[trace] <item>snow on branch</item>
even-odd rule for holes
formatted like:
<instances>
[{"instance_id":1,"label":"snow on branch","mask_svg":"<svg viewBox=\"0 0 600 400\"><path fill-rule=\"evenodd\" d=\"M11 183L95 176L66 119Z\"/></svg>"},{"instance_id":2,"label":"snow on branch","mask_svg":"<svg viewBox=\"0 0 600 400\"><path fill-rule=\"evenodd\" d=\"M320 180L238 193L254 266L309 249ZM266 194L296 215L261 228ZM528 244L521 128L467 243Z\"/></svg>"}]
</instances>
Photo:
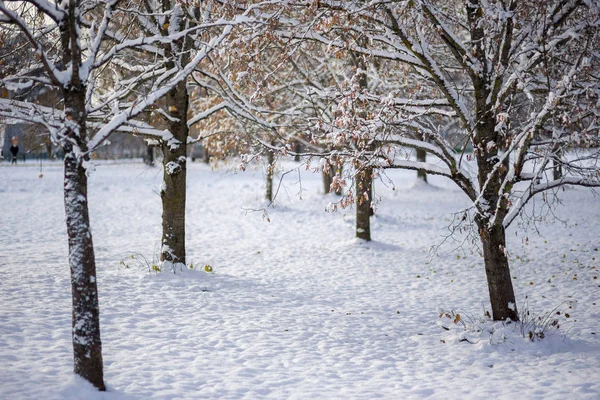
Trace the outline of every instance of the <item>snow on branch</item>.
<instances>
[{"instance_id":1,"label":"snow on branch","mask_svg":"<svg viewBox=\"0 0 600 400\"><path fill-rule=\"evenodd\" d=\"M223 26L221 34L212 38L208 44L196 54L190 62L169 79L162 81L159 85L155 83L151 92L138 101L112 117L109 122L100 129L89 143L90 152L100 145L111 133L129 120L141 113L149 106L165 95L180 83L186 80L187 78L202 61L220 44L221 44L230 33L235 25L248 23L249 19L245 16L237 16L230 22L220 21L218 26Z\"/></svg>"},{"instance_id":2,"label":"snow on branch","mask_svg":"<svg viewBox=\"0 0 600 400\"><path fill-rule=\"evenodd\" d=\"M595 177L582 177L566 176L559 179L541 183L534 183L530 185L514 203L510 210L504 219L503 225L507 229L510 225L519 214L530 199L537 194L566 185L589 187L600 187L600 176L597 172Z\"/></svg>"},{"instance_id":3,"label":"snow on branch","mask_svg":"<svg viewBox=\"0 0 600 400\"><path fill-rule=\"evenodd\" d=\"M0 116L6 118L8 123L12 120L44 125L49 131L57 130L63 125L61 121L62 112L58 112L54 108L46 107L23 101L0 98Z\"/></svg>"},{"instance_id":4,"label":"snow on branch","mask_svg":"<svg viewBox=\"0 0 600 400\"><path fill-rule=\"evenodd\" d=\"M276 127L259 115L270 111L259 108L251 103L246 97L234 88L234 84L221 70L217 68L217 72L213 73L203 70L196 72L208 79L201 80L194 77L194 83L198 86L208 90L216 94L222 99L224 99L223 108L240 117L258 124L268 129L272 129ZM206 117L201 116L204 112L191 118L195 123Z\"/></svg>"},{"instance_id":5,"label":"snow on branch","mask_svg":"<svg viewBox=\"0 0 600 400\"><path fill-rule=\"evenodd\" d=\"M417 170L422 170L430 174L444 176L452 179L452 175L450 170L435 165L430 163L410 160L394 160L392 164L388 164L382 163L381 165L377 165L378 167L386 169L405 169L419 171Z\"/></svg>"},{"instance_id":6,"label":"snow on branch","mask_svg":"<svg viewBox=\"0 0 600 400\"><path fill-rule=\"evenodd\" d=\"M15 24L24 35L30 44L34 48L37 57L39 57L47 72L53 84L63 87L65 87L70 80L70 71L61 71L51 60L44 48L38 36L32 32L27 22L13 10L9 9L3 1L0 1L0 15L4 16L4 22ZM56 14L57 20L57 24L66 18L65 12Z\"/></svg>"},{"instance_id":7,"label":"snow on branch","mask_svg":"<svg viewBox=\"0 0 600 400\"><path fill-rule=\"evenodd\" d=\"M87 53L87 57L80 69L79 74L79 78L84 82L88 82L88 77L93 65L96 63L97 56L106 37L106 33L109 27L109 25L116 7L120 0L106 1L104 13L101 23L97 30L94 29L94 23L90 28L88 33L91 39L92 44Z\"/></svg>"},{"instance_id":8,"label":"snow on branch","mask_svg":"<svg viewBox=\"0 0 600 400\"><path fill-rule=\"evenodd\" d=\"M228 102L221 102L217 104L202 112L194 115L193 117L189 119L187 123L189 128L195 124L207 118L213 114L221 110L228 108Z\"/></svg>"},{"instance_id":9,"label":"snow on branch","mask_svg":"<svg viewBox=\"0 0 600 400\"><path fill-rule=\"evenodd\" d=\"M452 83L446 77L443 73L438 64L429 52L427 43L423 36L420 36L419 42L412 38L404 27L397 19L393 11L389 7L385 7L386 14L391 24L390 29L404 44L409 51L417 58L421 61L423 68L436 83L438 88L443 92L450 105L457 113L467 128L471 133L474 129L475 123L470 111Z\"/></svg>"},{"instance_id":10,"label":"snow on branch","mask_svg":"<svg viewBox=\"0 0 600 400\"><path fill-rule=\"evenodd\" d=\"M27 3L32 4L37 10L42 12L51 19L58 24L62 20L67 16L65 11L59 8L58 3L54 2L54 3L44 0L26 0L23 2Z\"/></svg>"},{"instance_id":11,"label":"snow on branch","mask_svg":"<svg viewBox=\"0 0 600 400\"><path fill-rule=\"evenodd\" d=\"M440 13L434 6L423 0L421 3L421 8L425 14L437 29L439 35L445 43L453 56L468 72L471 76L478 76L483 73L482 66L480 62L472 56L471 52L463 45L462 40L455 35L442 21Z\"/></svg>"}]
</instances>

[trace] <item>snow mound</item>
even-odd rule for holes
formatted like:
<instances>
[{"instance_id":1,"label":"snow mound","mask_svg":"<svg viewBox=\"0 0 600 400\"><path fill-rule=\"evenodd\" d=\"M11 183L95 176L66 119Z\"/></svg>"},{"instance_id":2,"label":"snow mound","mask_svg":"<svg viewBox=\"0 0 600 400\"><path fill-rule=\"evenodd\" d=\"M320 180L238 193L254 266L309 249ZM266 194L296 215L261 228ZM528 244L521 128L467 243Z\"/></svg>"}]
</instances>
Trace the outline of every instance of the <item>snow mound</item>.
<instances>
[{"instance_id":1,"label":"snow mound","mask_svg":"<svg viewBox=\"0 0 600 400\"><path fill-rule=\"evenodd\" d=\"M515 351L521 354L529 353L536 356L547 355L565 351L574 347L576 342L571 340L567 336L561 325L570 323L569 318L559 311L542 314L529 318L525 316L522 321L514 322L509 320L505 321L494 321L487 315L479 318L470 316L464 316L453 311L441 311L439 315L440 319L437 323L445 332L440 339L441 343L450 345L463 344L475 345L479 349L487 349L491 351L504 351L511 352Z\"/></svg>"}]
</instances>

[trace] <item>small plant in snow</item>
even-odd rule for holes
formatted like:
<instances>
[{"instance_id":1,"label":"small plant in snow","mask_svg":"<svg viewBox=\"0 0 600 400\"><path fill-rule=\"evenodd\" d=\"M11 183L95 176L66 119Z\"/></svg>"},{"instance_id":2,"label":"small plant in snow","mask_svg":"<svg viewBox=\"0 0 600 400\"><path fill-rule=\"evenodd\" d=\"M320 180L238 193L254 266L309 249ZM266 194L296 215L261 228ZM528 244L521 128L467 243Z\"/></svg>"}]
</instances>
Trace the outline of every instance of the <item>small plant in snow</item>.
<instances>
[{"instance_id":1,"label":"small plant in snow","mask_svg":"<svg viewBox=\"0 0 600 400\"><path fill-rule=\"evenodd\" d=\"M485 331L485 326L491 319L488 313L481 318L476 318L472 316L467 316L459 314L452 310L447 311L443 310L438 310L439 314L439 320L437 323L441 328L454 334L455 334L459 342L467 342L473 344L479 342L481 333ZM443 344L447 342L447 339L442 339Z\"/></svg>"},{"instance_id":2,"label":"small plant in snow","mask_svg":"<svg viewBox=\"0 0 600 400\"><path fill-rule=\"evenodd\" d=\"M541 340L545 338L547 334L558 331L564 324L570 322L571 314L563 309L568 304L568 308L572 308L572 302L568 303L563 302L553 309L547 312L536 313L531 310L528 303L527 295L524 302L520 309L520 316L519 331L522 337L531 341Z\"/></svg>"},{"instance_id":3,"label":"small plant in snow","mask_svg":"<svg viewBox=\"0 0 600 400\"><path fill-rule=\"evenodd\" d=\"M158 261L157 254L154 254L153 258L150 262L145 256L140 253L134 253L120 260L120 265L127 269L132 267L136 267L143 270L147 270L149 272L154 272L158 273L161 272L160 264Z\"/></svg>"},{"instance_id":4,"label":"small plant in snow","mask_svg":"<svg viewBox=\"0 0 600 400\"><path fill-rule=\"evenodd\" d=\"M513 343L519 339L529 342L540 341L547 337L558 333L560 328L570 321L571 314L561 309L567 304L563 303L548 312L535 313L530 309L527 298L519 309L519 315L520 321L515 322L510 320L502 321L493 321L488 310L480 317L462 315L452 310L448 311L440 310L437 325L449 333L441 339L442 343L446 343L454 341L475 344L485 341L492 345L498 345L507 342Z\"/></svg>"}]
</instances>

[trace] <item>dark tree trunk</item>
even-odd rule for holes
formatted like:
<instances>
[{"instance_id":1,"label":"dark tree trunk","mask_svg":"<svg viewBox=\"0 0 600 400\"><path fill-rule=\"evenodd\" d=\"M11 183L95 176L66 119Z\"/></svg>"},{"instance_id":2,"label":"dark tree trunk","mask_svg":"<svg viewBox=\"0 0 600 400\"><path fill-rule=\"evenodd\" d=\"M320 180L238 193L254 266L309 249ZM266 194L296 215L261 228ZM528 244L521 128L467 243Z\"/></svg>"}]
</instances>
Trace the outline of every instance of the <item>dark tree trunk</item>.
<instances>
[{"instance_id":1,"label":"dark tree trunk","mask_svg":"<svg viewBox=\"0 0 600 400\"><path fill-rule=\"evenodd\" d=\"M515 322L519 320L516 303L510 272L508 261L505 251L505 230L501 227L495 227L491 231L483 227L480 227L480 236L482 243L485 267L493 318L495 320L505 320L508 318Z\"/></svg>"},{"instance_id":2,"label":"dark tree trunk","mask_svg":"<svg viewBox=\"0 0 600 400\"><path fill-rule=\"evenodd\" d=\"M273 151L269 150L267 152L266 182L266 190L265 197L269 202L273 202L273 174L275 166L274 163L274 155Z\"/></svg>"},{"instance_id":3,"label":"dark tree trunk","mask_svg":"<svg viewBox=\"0 0 600 400\"><path fill-rule=\"evenodd\" d=\"M154 145L147 144L146 149L146 156L144 160L146 165L150 166L154 166L155 161L154 156Z\"/></svg>"},{"instance_id":4,"label":"dark tree trunk","mask_svg":"<svg viewBox=\"0 0 600 400\"><path fill-rule=\"evenodd\" d=\"M497 221L491 225L489 218L484 218L480 215L476 215L476 219L483 250L485 268L492 309L492 315L494 320L502 321L508 318L515 322L519 320L517 309L516 302L506 251L506 246L505 231L501 222L506 214L507 206L504 202L504 199L500 199L501 207L497 209L495 217ZM488 185L492 190L490 191L484 191L483 199L485 204L496 205L499 200L498 196L494 195L493 186L498 184L498 182ZM496 194L500 189L496 188Z\"/></svg>"},{"instance_id":5,"label":"dark tree trunk","mask_svg":"<svg viewBox=\"0 0 600 400\"><path fill-rule=\"evenodd\" d=\"M66 151L64 189L70 267L73 309L72 318L72 333L74 356L74 372L93 384L99 390L104 391L102 350L100 334L98 295L97 291L95 258L89 220L87 197L87 178L85 169L73 153Z\"/></svg>"},{"instance_id":6,"label":"dark tree trunk","mask_svg":"<svg viewBox=\"0 0 600 400\"><path fill-rule=\"evenodd\" d=\"M294 144L294 151L296 154L294 157L294 161L296 162L300 162L300 157L299 153L303 152L302 151L302 144L299 142L301 141L295 141Z\"/></svg>"},{"instance_id":7,"label":"dark tree trunk","mask_svg":"<svg viewBox=\"0 0 600 400\"><path fill-rule=\"evenodd\" d=\"M556 161L553 161L553 178L554 180L558 180L562 178L563 176L562 169L562 165Z\"/></svg>"},{"instance_id":8,"label":"dark tree trunk","mask_svg":"<svg viewBox=\"0 0 600 400\"><path fill-rule=\"evenodd\" d=\"M371 206L372 198L372 177L373 171L372 167L366 167L364 170L359 172L356 177L356 237L367 241L371 241L370 226L370 217L373 211Z\"/></svg>"},{"instance_id":9,"label":"dark tree trunk","mask_svg":"<svg viewBox=\"0 0 600 400\"><path fill-rule=\"evenodd\" d=\"M426 151L421 149L417 149L416 151L416 155L417 161L422 162L426 162ZM417 178L421 180L426 183L428 182L426 171L421 169L417 171Z\"/></svg>"},{"instance_id":10,"label":"dark tree trunk","mask_svg":"<svg viewBox=\"0 0 600 400\"><path fill-rule=\"evenodd\" d=\"M48 160L51 160L53 158L52 155L52 147L53 149L52 142L50 136L49 136L45 139L44 143L45 145L48 158Z\"/></svg>"},{"instance_id":11,"label":"dark tree trunk","mask_svg":"<svg viewBox=\"0 0 600 400\"><path fill-rule=\"evenodd\" d=\"M324 194L327 194L331 192L332 177L332 173L331 166L329 170L325 170L325 168L322 172L322 176L323 184Z\"/></svg>"},{"instance_id":12,"label":"dark tree trunk","mask_svg":"<svg viewBox=\"0 0 600 400\"><path fill-rule=\"evenodd\" d=\"M560 159L562 155L562 150L558 149L554 152L555 159L554 157L553 162L553 178L554 180L558 180L562 178L563 177L562 164L560 163Z\"/></svg>"},{"instance_id":13,"label":"dark tree trunk","mask_svg":"<svg viewBox=\"0 0 600 400\"><path fill-rule=\"evenodd\" d=\"M475 217L483 249L484 260L493 318L500 321L509 318L513 321L519 321L516 303L505 246L506 246L505 231L502 224L508 210L508 199L503 194L503 190L510 190L509 186L503 187L502 183L506 176L508 169L504 168L498 171L494 170L498 157L498 150L502 148L503 142L502 138L497 135L494 129L494 120L487 114L481 116L475 143L475 147L480 149L477 153L478 177L479 184L482 189L482 205L483 211ZM485 101L481 101L479 107L483 109Z\"/></svg>"},{"instance_id":14,"label":"dark tree trunk","mask_svg":"<svg viewBox=\"0 0 600 400\"><path fill-rule=\"evenodd\" d=\"M370 217L375 213L372 207L373 193L373 168L368 166L362 169L356 176L356 237L367 241L371 241L370 226ZM367 90L367 77L366 72L368 68L364 60L361 55L351 52L351 65L355 68L352 72L357 73L355 77L361 90ZM362 143L366 149L373 150L372 144ZM366 118L366 112L362 110L357 113L362 118ZM354 167L358 170L358 164Z\"/></svg>"},{"instance_id":15,"label":"dark tree trunk","mask_svg":"<svg viewBox=\"0 0 600 400\"><path fill-rule=\"evenodd\" d=\"M322 174L324 194L330 193L332 189L332 184L334 183L334 179L336 175L341 177L342 171L342 166L337 167L337 162L329 163L329 169L327 172L323 170ZM333 189L335 194L339 196L343 195L343 189L340 185L335 185Z\"/></svg>"},{"instance_id":16,"label":"dark tree trunk","mask_svg":"<svg viewBox=\"0 0 600 400\"><path fill-rule=\"evenodd\" d=\"M168 93L166 97L166 103L171 119L169 123L169 129L178 143L162 143L164 176L163 186L160 191L162 202L162 243L160 259L167 265L172 262L174 269L178 263L185 265L186 259L185 236L186 180L186 163L188 128L187 123L188 95L185 83L181 83Z\"/></svg>"},{"instance_id":17,"label":"dark tree trunk","mask_svg":"<svg viewBox=\"0 0 600 400\"><path fill-rule=\"evenodd\" d=\"M65 91L65 108L68 119L76 123L77 129L67 133L71 140L80 148L75 150L72 142L65 142L64 177L64 199L68 240L72 295L72 334L74 357L74 372L91 383L100 390L104 391L102 350L100 333L99 312L95 258L88 210L86 169L83 165L84 160L76 154L86 153L87 149L85 103L85 89L81 87L78 92Z\"/></svg>"}]
</instances>

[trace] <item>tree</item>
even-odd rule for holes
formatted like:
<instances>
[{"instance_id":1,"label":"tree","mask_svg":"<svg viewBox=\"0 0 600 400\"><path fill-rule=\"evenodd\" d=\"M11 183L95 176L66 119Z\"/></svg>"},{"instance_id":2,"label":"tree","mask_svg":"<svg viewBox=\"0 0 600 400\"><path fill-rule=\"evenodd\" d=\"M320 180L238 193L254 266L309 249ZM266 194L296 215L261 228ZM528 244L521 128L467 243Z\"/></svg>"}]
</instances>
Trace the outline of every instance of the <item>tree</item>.
<instances>
[{"instance_id":1,"label":"tree","mask_svg":"<svg viewBox=\"0 0 600 400\"><path fill-rule=\"evenodd\" d=\"M562 0L532 2L467 0L376 2L355 1L341 2L324 0L319 2L297 2L298 6L314 10L313 18L292 21L284 33L299 40L310 40L344 51L361 54L370 59L395 64L397 69L421 77L410 84L411 90L403 92L365 92L352 98L355 106L374 110L356 128L348 131L347 115L341 113L338 119L321 127L331 136L345 137L345 151L356 149L356 137L375 146L369 150L355 151L354 159L370 159L368 166L419 170L449 178L457 184L473 203L459 223L472 226L480 240L494 320L519 319L508 263L505 231L533 196L565 185L600 186L598 167L598 109L598 54L600 10L598 2ZM424 151L441 163L408 160L402 156L406 148ZM439 127L454 120L461 132L456 142ZM552 174L552 160L564 165L564 175L555 180ZM557 149L571 149L570 157L557 157ZM469 163L468 148L473 149L474 166ZM360 41L347 39L351 34L361 37ZM574 152L583 145L586 152Z\"/></svg>"},{"instance_id":2,"label":"tree","mask_svg":"<svg viewBox=\"0 0 600 400\"><path fill-rule=\"evenodd\" d=\"M372 165L361 165L361 161L356 161L355 164L356 173L355 177L356 211L356 237L367 241L371 241L370 217L374 214L373 205L373 183L374 169ZM351 53L350 58L355 69L353 79L355 80L359 96L365 93L368 87L367 82L367 67L363 59L360 54ZM370 151L373 147L373 143L370 141L363 142L359 140L355 142L361 150ZM357 113L358 120L363 120L368 118L367 110L359 106Z\"/></svg>"},{"instance_id":3,"label":"tree","mask_svg":"<svg viewBox=\"0 0 600 400\"><path fill-rule=\"evenodd\" d=\"M265 91L265 98L277 97L276 101L267 102L267 108L273 109L272 102L279 106L278 113L285 115L284 131L279 135L280 139L279 144L271 143L273 148L279 147L279 151L286 154L297 147L297 143L302 141L305 150L293 155L309 158L319 158L319 167L323 180L323 192L326 194L333 190L336 194L341 195L346 182L343 176L345 158L335 138L321 135L319 126L330 125L342 114L347 115L350 122L354 117L364 118L367 113L357 110L348 110L339 104L344 103L344 95L353 96L356 90L365 90L368 82L364 61L360 55L345 60L337 54L332 54L325 46L301 40L287 40L294 37L287 32L278 31L279 46L278 51L284 61L271 76L277 74L276 84ZM356 237L370 241L370 218L373 214L372 190L374 173L372 167L367 167L368 171L362 171L362 161L358 160L347 171L353 171L350 176L355 187L349 187L344 197L338 202L344 205L355 204L357 213L356 224ZM367 142L361 143L356 142L354 150L368 146ZM354 127L345 126L349 131ZM356 116L348 115L356 111Z\"/></svg>"},{"instance_id":4,"label":"tree","mask_svg":"<svg viewBox=\"0 0 600 400\"><path fill-rule=\"evenodd\" d=\"M272 203L274 199L273 186L273 180L274 170L276 166L275 161L274 151L270 150L267 150L266 171L266 188L265 199Z\"/></svg>"},{"instance_id":5,"label":"tree","mask_svg":"<svg viewBox=\"0 0 600 400\"><path fill-rule=\"evenodd\" d=\"M0 30L12 33L24 43L17 51L30 48L36 56L32 60L1 80L2 89L13 91L33 90L38 87L48 87L57 92L60 99L59 103L51 108L17 100L0 99L0 116L39 124L50 132L53 142L62 147L65 154L64 165L64 198L69 249L73 306L72 332L74 355L74 371L100 390L105 390L103 371L95 258L89 218L87 192L88 167L91 153L115 130L133 131L173 143L177 140L171 132L159 131L132 119L150 105L180 86L199 63L229 35L234 25L248 22L248 18L240 18L229 21L222 19L202 26L168 31L169 35L159 34L131 37L131 31L119 31L121 24L113 21L125 20L139 13L135 7L128 9L131 3L117 0L97 2L74 0L51 3L45 0L34 0L27 2L8 5L0 1ZM195 56L185 65L169 64L172 68L162 68L162 65L141 67L127 80L106 84L107 77L102 72L112 65L123 65L120 55L131 49L142 49L163 56L154 45L166 41L179 41L203 28L219 31L201 44ZM157 80L149 91L140 95L134 103L122 104L123 95L147 81L149 75ZM96 130L92 140L88 139L92 130Z\"/></svg>"},{"instance_id":6,"label":"tree","mask_svg":"<svg viewBox=\"0 0 600 400\"><path fill-rule=\"evenodd\" d=\"M231 2L212 1L187 5L175 1L160 3L161 12L170 16L154 21L138 16L140 27L149 32L158 28L163 36L168 37L171 30L194 29L209 22L213 25L212 32L218 30L222 16L237 17L245 24L238 24L239 30L228 32L229 51L222 54L207 54L207 61L201 65L196 64L190 79L181 82L167 94L165 108L161 112L175 141L160 141L163 157L163 184L160 191L163 209L162 220L163 229L161 245L161 260L164 264L175 265L185 265L185 224L186 180L187 168L186 164L187 144L194 139L188 136L190 127L215 115L220 116L225 112L237 118L243 118L267 126L267 122L261 120L252 114L257 110L236 86L232 78L248 67L244 62L231 60L233 51L240 52L250 42L263 40L261 30L268 26L271 17L260 14L264 7L269 6L271 2L259 2L249 5ZM167 55L165 68L186 66L193 62L191 54L204 51L204 39L211 30L201 30L202 35L189 38L182 37L175 41L166 40L162 42L161 53ZM201 97L200 101L195 101L191 96L192 91ZM151 10L152 6L146 2L146 8ZM253 24L252 21L260 21L261 24Z\"/></svg>"}]
</instances>

